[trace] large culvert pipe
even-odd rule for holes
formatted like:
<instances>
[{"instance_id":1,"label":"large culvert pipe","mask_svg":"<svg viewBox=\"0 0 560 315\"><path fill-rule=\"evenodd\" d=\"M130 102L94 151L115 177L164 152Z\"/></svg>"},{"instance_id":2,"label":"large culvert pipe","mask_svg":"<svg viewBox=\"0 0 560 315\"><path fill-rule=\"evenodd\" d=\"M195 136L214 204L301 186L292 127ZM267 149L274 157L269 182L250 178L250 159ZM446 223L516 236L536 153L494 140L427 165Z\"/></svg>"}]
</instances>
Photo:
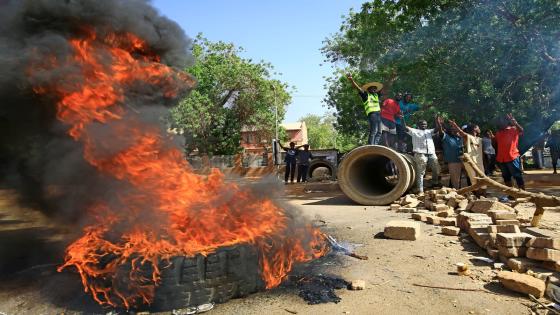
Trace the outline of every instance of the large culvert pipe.
<instances>
[{"instance_id":1,"label":"large culvert pipe","mask_svg":"<svg viewBox=\"0 0 560 315\"><path fill-rule=\"evenodd\" d=\"M344 155L339 166L337 175L340 188L347 196L357 203L365 205L387 205L401 197L402 195L414 186L416 176L413 162L411 157L397 152L389 148L375 145L369 145L356 148Z\"/></svg>"}]
</instances>

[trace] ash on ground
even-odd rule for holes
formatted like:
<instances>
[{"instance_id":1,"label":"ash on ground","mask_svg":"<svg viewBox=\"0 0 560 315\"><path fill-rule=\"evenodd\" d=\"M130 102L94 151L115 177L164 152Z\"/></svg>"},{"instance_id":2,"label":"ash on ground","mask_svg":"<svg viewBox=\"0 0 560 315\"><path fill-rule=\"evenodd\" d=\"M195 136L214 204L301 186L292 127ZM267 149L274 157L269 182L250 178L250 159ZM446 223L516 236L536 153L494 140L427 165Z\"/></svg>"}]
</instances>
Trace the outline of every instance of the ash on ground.
<instances>
[{"instance_id":1,"label":"ash on ground","mask_svg":"<svg viewBox=\"0 0 560 315\"><path fill-rule=\"evenodd\" d=\"M343 289L348 287L349 283L343 279L335 276L323 275L298 275L291 277L290 281L299 291L298 295L306 301L310 305L326 303L332 302L337 303L341 301L341 298L336 294L335 290Z\"/></svg>"}]
</instances>

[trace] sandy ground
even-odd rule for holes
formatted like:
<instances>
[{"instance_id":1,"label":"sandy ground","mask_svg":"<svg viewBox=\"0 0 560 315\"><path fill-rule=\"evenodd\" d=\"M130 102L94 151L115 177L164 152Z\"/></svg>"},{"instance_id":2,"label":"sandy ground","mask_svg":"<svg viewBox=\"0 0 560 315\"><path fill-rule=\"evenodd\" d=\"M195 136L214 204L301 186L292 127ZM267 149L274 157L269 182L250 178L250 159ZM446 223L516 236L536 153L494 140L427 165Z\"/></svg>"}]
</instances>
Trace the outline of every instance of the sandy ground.
<instances>
[{"instance_id":1,"label":"sandy ground","mask_svg":"<svg viewBox=\"0 0 560 315\"><path fill-rule=\"evenodd\" d=\"M305 215L325 222L324 231L335 236L338 240L359 245L356 250L359 254L368 256L370 260L360 260L345 256L327 256L302 269L309 273L326 273L339 276L347 280L358 279L367 281L366 289L361 291L337 290L342 302L308 306L297 294L297 289L282 287L218 305L209 314L313 314L530 314L531 302L522 296L505 290L493 279L495 272L489 264L473 260L475 256L488 256L466 237L453 237L441 235L439 227L423 224L422 238L416 241L402 241L379 238L385 224L391 220L408 220L409 215L387 211L387 207L360 206L354 204L339 192L323 187L327 191L319 192L317 187L289 186L286 201L302 210ZM5 270L14 270L9 280L2 280L0 288L0 314L86 314L107 312L96 305L82 290L79 278L73 273L57 273L53 264L60 263L50 255L45 255L47 250L63 250L68 231L51 225L36 211L17 209L13 210L11 192L0 191L0 266ZM542 222L553 229L560 221L560 213L547 211ZM454 265L459 262L469 263L473 273L469 276L457 276ZM26 250L14 251L6 249L15 242L21 242L20 249L30 246L38 253L30 254ZM436 286L479 290L467 291L426 288L417 285ZM558 186L550 186L551 191L558 192ZM26 269L36 264L40 267Z\"/></svg>"}]
</instances>

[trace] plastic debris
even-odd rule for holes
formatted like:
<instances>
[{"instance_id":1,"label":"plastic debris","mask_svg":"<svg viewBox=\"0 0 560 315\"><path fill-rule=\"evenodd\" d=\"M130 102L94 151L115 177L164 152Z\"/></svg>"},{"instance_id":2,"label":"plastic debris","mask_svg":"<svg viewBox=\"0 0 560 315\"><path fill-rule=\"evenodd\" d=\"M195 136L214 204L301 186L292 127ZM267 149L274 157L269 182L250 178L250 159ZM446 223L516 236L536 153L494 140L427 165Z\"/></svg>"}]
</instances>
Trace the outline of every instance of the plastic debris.
<instances>
[{"instance_id":1,"label":"plastic debris","mask_svg":"<svg viewBox=\"0 0 560 315\"><path fill-rule=\"evenodd\" d=\"M471 259L475 260L482 261L489 263L494 263L494 260L491 259L486 257L478 256L476 256Z\"/></svg>"}]
</instances>

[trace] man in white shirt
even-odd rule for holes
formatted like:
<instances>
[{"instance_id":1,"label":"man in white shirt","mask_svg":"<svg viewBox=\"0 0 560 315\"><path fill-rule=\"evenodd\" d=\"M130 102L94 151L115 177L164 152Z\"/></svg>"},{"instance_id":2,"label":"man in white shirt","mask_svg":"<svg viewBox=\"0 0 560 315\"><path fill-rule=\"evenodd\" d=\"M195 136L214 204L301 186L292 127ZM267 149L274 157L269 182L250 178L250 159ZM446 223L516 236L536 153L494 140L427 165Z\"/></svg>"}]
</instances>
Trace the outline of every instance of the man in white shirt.
<instances>
[{"instance_id":1,"label":"man in white shirt","mask_svg":"<svg viewBox=\"0 0 560 315\"><path fill-rule=\"evenodd\" d=\"M416 169L416 188L418 193L423 193L423 180L426 170L426 166L429 165L432 171L432 187L440 186L439 181L439 166L437 157L435 153L435 146L433 140L433 136L437 133L437 129L427 129L427 123L424 119L418 123L419 129L408 127L404 121L407 132L412 138L414 157ZM436 123L441 125L441 118L437 116Z\"/></svg>"}]
</instances>

